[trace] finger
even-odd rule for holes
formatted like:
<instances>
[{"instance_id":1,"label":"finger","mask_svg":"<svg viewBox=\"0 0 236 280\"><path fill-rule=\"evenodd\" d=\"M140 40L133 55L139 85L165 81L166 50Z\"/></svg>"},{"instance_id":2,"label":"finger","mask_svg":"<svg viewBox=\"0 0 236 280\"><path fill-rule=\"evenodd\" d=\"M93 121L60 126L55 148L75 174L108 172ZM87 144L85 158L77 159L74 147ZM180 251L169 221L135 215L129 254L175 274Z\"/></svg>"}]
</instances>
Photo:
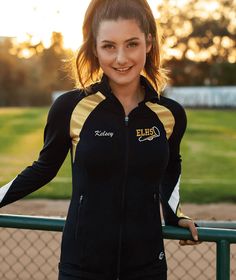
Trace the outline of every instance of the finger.
<instances>
[{"instance_id":1,"label":"finger","mask_svg":"<svg viewBox=\"0 0 236 280\"><path fill-rule=\"evenodd\" d=\"M186 245L185 240L180 240L179 243L181 246L185 246Z\"/></svg>"},{"instance_id":2,"label":"finger","mask_svg":"<svg viewBox=\"0 0 236 280\"><path fill-rule=\"evenodd\" d=\"M198 238L198 234L197 229L193 222L189 224L189 229L193 237L194 241L198 241L199 239Z\"/></svg>"},{"instance_id":3,"label":"finger","mask_svg":"<svg viewBox=\"0 0 236 280\"><path fill-rule=\"evenodd\" d=\"M181 246L192 245L198 245L202 243L203 242L198 241L186 240L180 240L179 243Z\"/></svg>"},{"instance_id":4,"label":"finger","mask_svg":"<svg viewBox=\"0 0 236 280\"><path fill-rule=\"evenodd\" d=\"M195 245L202 244L200 243L202 242L198 241L187 240L186 244L187 243L186 245Z\"/></svg>"}]
</instances>

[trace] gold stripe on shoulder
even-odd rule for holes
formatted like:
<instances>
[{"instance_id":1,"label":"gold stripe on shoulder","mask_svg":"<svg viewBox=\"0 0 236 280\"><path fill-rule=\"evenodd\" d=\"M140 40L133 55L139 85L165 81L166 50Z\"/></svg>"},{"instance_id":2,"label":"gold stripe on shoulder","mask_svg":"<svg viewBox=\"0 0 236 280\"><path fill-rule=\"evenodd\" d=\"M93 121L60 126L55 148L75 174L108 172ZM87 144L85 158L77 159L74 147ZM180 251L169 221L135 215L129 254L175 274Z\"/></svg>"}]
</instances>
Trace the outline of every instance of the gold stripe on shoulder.
<instances>
[{"instance_id":1,"label":"gold stripe on shoulder","mask_svg":"<svg viewBox=\"0 0 236 280\"><path fill-rule=\"evenodd\" d=\"M80 133L85 122L88 117L93 110L104 100L105 100L105 96L100 92L95 93L97 94L93 94L86 97L81 100L74 109L71 117L70 126L70 135L72 139L72 152L73 160L74 162L76 148L80 140Z\"/></svg>"},{"instance_id":2,"label":"gold stripe on shoulder","mask_svg":"<svg viewBox=\"0 0 236 280\"><path fill-rule=\"evenodd\" d=\"M155 103L147 102L146 101L146 106L148 106L158 117L162 123L166 132L166 136L168 140L171 135L175 124L175 120L173 115L171 111L166 107Z\"/></svg>"}]
</instances>

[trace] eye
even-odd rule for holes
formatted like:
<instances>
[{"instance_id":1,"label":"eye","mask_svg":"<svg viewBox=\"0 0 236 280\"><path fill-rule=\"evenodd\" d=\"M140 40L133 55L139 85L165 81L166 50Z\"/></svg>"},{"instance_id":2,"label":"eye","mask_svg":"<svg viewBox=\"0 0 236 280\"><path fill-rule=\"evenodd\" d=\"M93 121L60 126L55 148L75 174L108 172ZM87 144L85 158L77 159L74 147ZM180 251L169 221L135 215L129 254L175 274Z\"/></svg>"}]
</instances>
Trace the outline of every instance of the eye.
<instances>
[{"instance_id":1,"label":"eye","mask_svg":"<svg viewBox=\"0 0 236 280\"><path fill-rule=\"evenodd\" d=\"M110 50L114 49L114 45L110 44L106 44L101 47L104 49Z\"/></svg>"},{"instance_id":2,"label":"eye","mask_svg":"<svg viewBox=\"0 0 236 280\"><path fill-rule=\"evenodd\" d=\"M138 42L132 42L128 43L128 48L134 48L138 46Z\"/></svg>"}]
</instances>

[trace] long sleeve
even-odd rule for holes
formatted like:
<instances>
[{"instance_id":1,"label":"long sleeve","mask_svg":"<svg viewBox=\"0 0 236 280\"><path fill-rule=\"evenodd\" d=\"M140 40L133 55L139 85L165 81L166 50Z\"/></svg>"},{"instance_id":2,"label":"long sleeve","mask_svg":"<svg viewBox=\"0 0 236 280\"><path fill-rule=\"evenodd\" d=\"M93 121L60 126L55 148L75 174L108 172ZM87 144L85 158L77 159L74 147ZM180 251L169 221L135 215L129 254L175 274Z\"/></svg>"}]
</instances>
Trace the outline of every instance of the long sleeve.
<instances>
[{"instance_id":1,"label":"long sleeve","mask_svg":"<svg viewBox=\"0 0 236 280\"><path fill-rule=\"evenodd\" d=\"M168 140L169 146L169 159L167 167L160 186L160 196L165 224L170 225L177 225L180 218L189 218L183 215L181 211L179 190L181 174L181 165L180 146L181 140L184 134L186 127L187 121L185 112L183 108L177 103L168 101L167 105L171 111L174 117L175 121L173 132Z\"/></svg>"},{"instance_id":2,"label":"long sleeve","mask_svg":"<svg viewBox=\"0 0 236 280\"><path fill-rule=\"evenodd\" d=\"M71 142L69 131L69 125L71 112L73 108L73 103L70 99L72 94L67 93L57 99L55 103L52 106L49 112L46 125L44 131L44 145L39 155L38 160L33 162L33 164L25 169L13 180L11 182L0 188L0 207L8 204L20 199L25 196L35 191L49 182L55 177L67 155L70 148Z\"/></svg>"}]
</instances>

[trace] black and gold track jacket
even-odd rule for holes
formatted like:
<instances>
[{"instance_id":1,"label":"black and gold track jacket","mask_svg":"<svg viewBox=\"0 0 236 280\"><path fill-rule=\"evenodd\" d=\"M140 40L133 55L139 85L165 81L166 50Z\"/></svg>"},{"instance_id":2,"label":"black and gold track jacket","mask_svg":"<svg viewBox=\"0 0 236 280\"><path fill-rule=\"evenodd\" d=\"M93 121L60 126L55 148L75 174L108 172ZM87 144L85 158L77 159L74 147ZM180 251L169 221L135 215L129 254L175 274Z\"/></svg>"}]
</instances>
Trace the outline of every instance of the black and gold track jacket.
<instances>
[{"instance_id":1,"label":"black and gold track jacket","mask_svg":"<svg viewBox=\"0 0 236 280\"><path fill-rule=\"evenodd\" d=\"M135 273L140 276L166 270L166 263L163 245L159 200L162 205L165 223L171 225L177 225L178 221L182 216L179 205L179 185L181 170L180 143L186 127L186 116L182 107L173 100L158 95L148 81L141 75L140 82L145 89L145 99L126 117L122 105L111 91L105 74L101 81L91 86L89 95L82 90L74 90L64 94L56 100L49 112L44 135L44 146L40 153L38 160L28 167L11 182L0 188L0 207L17 200L38 189L54 178L63 162L69 150L71 151L72 165L72 179L73 185L71 201L63 233L59 269L69 275L86 277L90 279L103 280L119 279L124 275L132 277Z\"/></svg>"}]
</instances>

